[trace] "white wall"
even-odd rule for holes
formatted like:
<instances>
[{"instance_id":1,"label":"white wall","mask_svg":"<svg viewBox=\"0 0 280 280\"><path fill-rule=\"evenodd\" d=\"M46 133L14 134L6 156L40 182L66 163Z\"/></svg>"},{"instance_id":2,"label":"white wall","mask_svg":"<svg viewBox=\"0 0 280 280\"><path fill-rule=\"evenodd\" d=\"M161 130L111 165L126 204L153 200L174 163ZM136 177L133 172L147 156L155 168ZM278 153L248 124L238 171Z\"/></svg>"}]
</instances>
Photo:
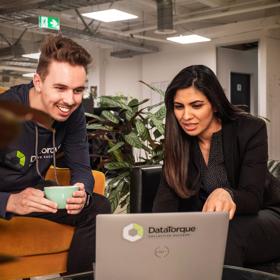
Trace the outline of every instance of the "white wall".
<instances>
[{"instance_id":1,"label":"white wall","mask_svg":"<svg viewBox=\"0 0 280 280\"><path fill-rule=\"evenodd\" d=\"M261 73L260 78L265 80L266 82L265 86L262 89L261 95L266 96L267 116L270 121L268 125L269 129L269 154L270 158L275 159L280 159L280 109L279 111L280 103L280 64L279 66L280 58L280 37L274 37L266 36L261 39L263 49L262 49L264 61L263 62L265 73Z\"/></svg>"},{"instance_id":2,"label":"white wall","mask_svg":"<svg viewBox=\"0 0 280 280\"><path fill-rule=\"evenodd\" d=\"M142 80L164 90L173 77L183 68L192 64L205 64L215 71L216 71L216 53L214 45L208 43L204 44L180 47L182 46L164 47L160 52L141 56L136 56L132 58L122 59L110 57L109 53L106 53L104 59L104 74L103 78L105 86L103 92L100 92L101 95L115 95L119 93L129 96L134 96L141 99L146 98L151 98L153 103L157 102L159 100L159 96L152 95L151 91L146 87L141 84L137 81ZM90 74L94 75L94 71Z\"/></svg>"},{"instance_id":3,"label":"white wall","mask_svg":"<svg viewBox=\"0 0 280 280\"><path fill-rule=\"evenodd\" d=\"M100 47L98 44L93 43L89 41L75 40L81 45L91 54L92 58L92 62L88 67L88 74L87 76L88 80L88 84L87 82L88 87L95 86L97 87L97 94L99 97L100 93L104 90L104 80L103 78L105 74L104 71L105 68L104 63L104 52Z\"/></svg>"},{"instance_id":4,"label":"white wall","mask_svg":"<svg viewBox=\"0 0 280 280\"><path fill-rule=\"evenodd\" d=\"M228 54L220 61L216 62L216 47L214 43L199 44L184 46L165 46L160 52L126 59L121 59L110 57L109 51L100 50L93 51L93 56L98 58L96 64L89 73L89 81L98 85L98 89L99 95L114 95L119 93L140 98L151 98L152 102L156 103L160 97L152 95L152 92L137 82L143 80L164 90L173 77L183 68L192 64L204 64L210 67L214 72L219 69L218 77L226 91L229 95L229 77L230 71L244 73L248 73L252 75L251 92L258 98L253 98L252 108L254 113L269 118L272 122L268 125L269 139L269 158L280 159L280 115L279 111L280 101L280 35L278 35L266 33L262 35L254 35L251 41L259 41L258 55L255 51L249 52L235 53L238 51L224 50L221 52ZM245 35L237 41L231 44L246 42ZM223 42L220 45L227 43Z\"/></svg>"},{"instance_id":5,"label":"white wall","mask_svg":"<svg viewBox=\"0 0 280 280\"><path fill-rule=\"evenodd\" d=\"M251 90L251 103L250 105L251 109L251 113L256 114L258 113L258 49L243 51L224 48L219 47L217 51L217 74L222 86L223 87L228 98L230 101L230 73L233 72L246 74L250 74L251 78L251 82L250 86Z\"/></svg>"},{"instance_id":6,"label":"white wall","mask_svg":"<svg viewBox=\"0 0 280 280\"><path fill-rule=\"evenodd\" d=\"M216 54L215 47L212 43L205 44L190 45L181 47L173 46L171 47L169 46L165 48L160 52L143 56L143 66L142 79L146 82L164 90L165 90L168 85L177 73L184 68L193 64L203 64L211 68L216 73ZM153 101L153 103L159 101L159 96L154 96L150 90L146 87L142 87L142 98L151 98Z\"/></svg>"},{"instance_id":7,"label":"white wall","mask_svg":"<svg viewBox=\"0 0 280 280\"><path fill-rule=\"evenodd\" d=\"M105 76L102 77L104 82L104 88L100 95L117 95L122 94L128 96L141 96L141 86L138 81L142 79L142 56L137 56L130 58L123 59L111 57L107 51L104 58L104 65L105 69L104 72Z\"/></svg>"}]
</instances>

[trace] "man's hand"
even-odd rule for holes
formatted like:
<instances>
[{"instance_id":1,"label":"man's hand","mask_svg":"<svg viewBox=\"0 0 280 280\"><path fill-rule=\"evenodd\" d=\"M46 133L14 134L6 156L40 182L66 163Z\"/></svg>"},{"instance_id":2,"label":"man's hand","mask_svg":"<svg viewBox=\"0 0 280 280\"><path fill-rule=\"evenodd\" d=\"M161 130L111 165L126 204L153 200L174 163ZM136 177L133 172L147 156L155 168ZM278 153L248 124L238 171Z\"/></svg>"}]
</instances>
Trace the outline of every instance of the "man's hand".
<instances>
[{"instance_id":1,"label":"man's hand","mask_svg":"<svg viewBox=\"0 0 280 280\"><path fill-rule=\"evenodd\" d=\"M57 211L57 204L45 198L44 197L44 192L40 190L32 188L33 187L29 187L24 190L18 193L12 194L9 197L7 204L6 211L14 213L20 215L24 215L29 214L33 212L47 212L56 213Z\"/></svg>"},{"instance_id":2,"label":"man's hand","mask_svg":"<svg viewBox=\"0 0 280 280\"><path fill-rule=\"evenodd\" d=\"M79 187L79 190L74 192L72 198L68 198L67 201L66 207L68 215L69 214L79 214L82 210L83 209L86 202L87 196L86 191L85 193L85 188L83 183L76 183L75 185Z\"/></svg>"},{"instance_id":3,"label":"man's hand","mask_svg":"<svg viewBox=\"0 0 280 280\"><path fill-rule=\"evenodd\" d=\"M232 199L231 195L225 189L221 188L217 188L209 195L203 207L202 211L205 212L221 212L219 211L228 212L229 214L230 221L233 217L235 213L236 209L236 205Z\"/></svg>"}]
</instances>

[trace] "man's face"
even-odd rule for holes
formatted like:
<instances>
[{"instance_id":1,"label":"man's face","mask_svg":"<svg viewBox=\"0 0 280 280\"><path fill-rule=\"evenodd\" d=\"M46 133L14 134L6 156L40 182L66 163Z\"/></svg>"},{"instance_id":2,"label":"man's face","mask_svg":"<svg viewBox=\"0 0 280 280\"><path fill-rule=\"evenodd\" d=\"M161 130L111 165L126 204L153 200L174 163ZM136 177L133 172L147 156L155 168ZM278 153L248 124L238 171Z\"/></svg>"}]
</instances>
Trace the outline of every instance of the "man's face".
<instances>
[{"instance_id":1,"label":"man's face","mask_svg":"<svg viewBox=\"0 0 280 280\"><path fill-rule=\"evenodd\" d=\"M76 65L74 66L66 62L52 61L49 66L47 75L43 81L37 73L34 77L34 83L36 90L36 94L38 98L36 98L36 107L50 115L55 121L66 121L69 117L78 107L82 102L84 87L86 79L86 72L83 66Z\"/></svg>"}]
</instances>

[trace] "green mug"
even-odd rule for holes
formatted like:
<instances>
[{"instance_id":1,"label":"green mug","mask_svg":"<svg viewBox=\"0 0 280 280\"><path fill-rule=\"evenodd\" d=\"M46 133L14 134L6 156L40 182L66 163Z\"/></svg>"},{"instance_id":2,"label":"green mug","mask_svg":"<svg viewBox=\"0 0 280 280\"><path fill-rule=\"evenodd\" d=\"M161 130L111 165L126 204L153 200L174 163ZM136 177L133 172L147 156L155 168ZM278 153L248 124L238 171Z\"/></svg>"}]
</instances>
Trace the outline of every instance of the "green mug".
<instances>
[{"instance_id":1,"label":"green mug","mask_svg":"<svg viewBox=\"0 0 280 280\"><path fill-rule=\"evenodd\" d=\"M66 202L67 198L71 198L74 192L79 190L79 187L77 186L51 186L49 187L45 187L44 189L45 197L50 200L56 202L58 206L58 209L65 209L66 207Z\"/></svg>"}]
</instances>

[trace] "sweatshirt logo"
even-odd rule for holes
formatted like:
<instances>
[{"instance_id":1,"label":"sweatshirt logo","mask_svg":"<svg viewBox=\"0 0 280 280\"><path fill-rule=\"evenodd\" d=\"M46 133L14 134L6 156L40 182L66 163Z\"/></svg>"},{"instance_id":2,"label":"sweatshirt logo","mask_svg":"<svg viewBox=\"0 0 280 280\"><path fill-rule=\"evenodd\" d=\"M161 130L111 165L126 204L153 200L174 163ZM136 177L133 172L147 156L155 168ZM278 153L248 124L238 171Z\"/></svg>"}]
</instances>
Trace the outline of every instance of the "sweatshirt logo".
<instances>
[{"instance_id":1,"label":"sweatshirt logo","mask_svg":"<svg viewBox=\"0 0 280 280\"><path fill-rule=\"evenodd\" d=\"M5 163L6 165L16 169L19 170L25 166L26 160L25 154L21 151L19 150L15 150L17 151L13 151L6 154L5 159Z\"/></svg>"},{"instance_id":2,"label":"sweatshirt logo","mask_svg":"<svg viewBox=\"0 0 280 280\"><path fill-rule=\"evenodd\" d=\"M53 158L53 154L57 152L60 149L61 145L61 144L57 147L46 147L42 148L40 152L38 154L38 160L47 159ZM36 161L36 155L32 155L30 158L30 164Z\"/></svg>"},{"instance_id":3,"label":"sweatshirt logo","mask_svg":"<svg viewBox=\"0 0 280 280\"><path fill-rule=\"evenodd\" d=\"M23 167L25 166L25 160L26 160L25 156L21 151L17 150L16 153L16 155L19 160L19 165Z\"/></svg>"}]
</instances>

